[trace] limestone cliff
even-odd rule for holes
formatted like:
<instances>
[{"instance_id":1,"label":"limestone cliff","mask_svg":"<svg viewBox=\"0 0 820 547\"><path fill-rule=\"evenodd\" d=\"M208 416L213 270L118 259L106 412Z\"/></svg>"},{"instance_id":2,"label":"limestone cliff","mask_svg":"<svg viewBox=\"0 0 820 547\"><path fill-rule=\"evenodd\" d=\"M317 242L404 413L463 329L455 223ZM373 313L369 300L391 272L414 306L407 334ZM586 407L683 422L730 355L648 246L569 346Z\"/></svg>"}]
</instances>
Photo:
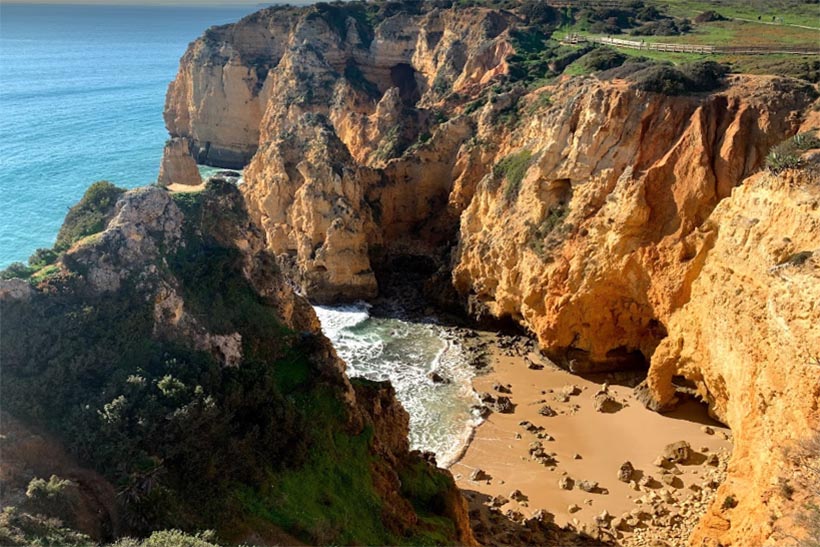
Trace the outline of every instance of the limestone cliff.
<instances>
[{"instance_id":1,"label":"limestone cliff","mask_svg":"<svg viewBox=\"0 0 820 547\"><path fill-rule=\"evenodd\" d=\"M458 250L453 271L455 287L468 297L475 311L514 318L537 335L543 347L577 370L621 365L648 357L665 334L664 325L670 313L688 300L691 281L698 273L706 247L703 241L690 237L731 189L760 167L768 149L794 131L808 99L802 87L781 78L735 78L727 91L704 97L669 97L639 92L623 84L573 80L552 90L549 106L534 113L499 148L492 172L485 176L461 218Z\"/></svg>"},{"instance_id":2,"label":"limestone cliff","mask_svg":"<svg viewBox=\"0 0 820 547\"><path fill-rule=\"evenodd\" d=\"M811 361L817 343L815 254L817 240L812 182L758 175L771 148L799 130L817 92L801 81L780 77L730 75L721 88L673 96L642 91L634 80L613 74L559 79L540 87L515 80L532 48L550 49L539 37L551 34L552 27L535 28L521 11L445 8L430 3L358 4L266 9L233 25L212 29L191 45L169 90L166 117L171 136L190 139L200 160L226 166L248 162L243 193L252 218L265 234L265 244L284 272L309 297L320 302L370 298L378 293L377 273L397 255L428 259L441 268L435 279L453 287L471 315L513 320L536 335L543 349L575 372L650 365L649 393L659 408L673 400L680 383L693 383L714 414L735 429L737 446L725 492L738 502L737 509L714 509L692 541L762 542L776 531L778 519L797 504L770 500L767 482L793 460L763 454L815 427L817 393L811 366L786 365ZM585 52L557 50L543 75L554 75ZM745 209L755 210L756 223L741 219ZM729 324L738 328L737 340L727 334ZM778 200L795 206L775 211ZM757 249L751 236L767 239ZM795 397L773 397L794 389ZM777 515L770 524L767 503ZM785 433L794 418L796 430Z\"/></svg>"},{"instance_id":3,"label":"limestone cliff","mask_svg":"<svg viewBox=\"0 0 820 547\"><path fill-rule=\"evenodd\" d=\"M195 160L192 154L190 142L186 139L177 137L169 140L166 144L164 149L158 177L158 183L163 186L168 186L172 184L195 185L201 184L202 180Z\"/></svg>"},{"instance_id":4,"label":"limestone cliff","mask_svg":"<svg viewBox=\"0 0 820 547\"><path fill-rule=\"evenodd\" d=\"M201 192L174 195L156 186L125 192L98 182L72 212L62 234L71 234L70 247L30 279L0 280L3 361L2 408L16 419L3 419L4 452L28 462L4 461L0 473L4 493L19 509L2 524L13 527L17 538L27 537L32 520L25 513L54 516L101 541L160 528L215 529L224 541L281 541L280 528L310 543L397 544L428 543L431 536L455 543L472 544L465 506L449 474L434 467L408 448L409 419L389 384L350 380L308 302L295 294L265 249L264 236L251 222L239 191L228 182L212 178ZM52 440L43 443L69 455L47 461L18 420ZM51 505L35 507L31 484L58 474L49 485ZM105 218L101 232L91 220Z\"/></svg>"},{"instance_id":5,"label":"limestone cliff","mask_svg":"<svg viewBox=\"0 0 820 547\"><path fill-rule=\"evenodd\" d=\"M467 118L448 121L438 105L444 96L475 91L506 70L506 58L513 50L508 29L516 19L512 13L486 9L410 11L369 13L363 4L346 7L323 4L308 9L268 8L231 26L211 30L189 47L167 96L166 119L171 136L189 138L200 161L223 166L235 166L235 160L223 160L226 155L247 160L259 149L246 169L244 189L252 215L267 232L269 248L300 287L315 300L327 301L373 297L378 290L371 259L395 247L422 254L452 239L458 211L447 209L452 176L459 147L472 135L472 124Z\"/></svg>"},{"instance_id":6,"label":"limestone cliff","mask_svg":"<svg viewBox=\"0 0 820 547\"><path fill-rule=\"evenodd\" d=\"M820 177L794 170L778 176L762 172L748 179L717 207L695 236L709 248L697 278L691 283L689 301L673 313L667 323L669 334L653 355L648 382L659 402L668 403L675 395L674 381L690 380L713 412L732 428L735 443L728 479L719 490L716 502L691 541L700 546L702 538L712 538L706 545L779 545L794 533L792 520L812 494L796 488L800 478L792 454L820 428L820 226Z\"/></svg>"}]
</instances>

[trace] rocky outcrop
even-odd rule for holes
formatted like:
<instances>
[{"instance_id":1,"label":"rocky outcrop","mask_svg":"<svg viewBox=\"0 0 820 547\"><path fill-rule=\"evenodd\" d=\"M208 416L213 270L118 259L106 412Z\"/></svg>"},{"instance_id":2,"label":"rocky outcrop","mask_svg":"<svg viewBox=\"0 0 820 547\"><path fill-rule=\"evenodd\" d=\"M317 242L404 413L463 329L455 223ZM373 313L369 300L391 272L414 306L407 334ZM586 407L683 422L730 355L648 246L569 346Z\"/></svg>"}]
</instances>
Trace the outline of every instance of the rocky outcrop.
<instances>
[{"instance_id":1,"label":"rocky outcrop","mask_svg":"<svg viewBox=\"0 0 820 547\"><path fill-rule=\"evenodd\" d=\"M442 472L408 449L409 420L391 387L359 383L355 390L309 303L295 293L265 248L264 234L251 221L238 188L223 180L211 178L201 192L173 194L154 186L123 193L108 212L88 205L100 191L92 187L72 217L79 227L103 215L108 219L101 232L82 236L23 292L18 279L0 281L3 363L2 401L13 420L2 419L5 456L21 453L25 463L5 461L0 469L5 501L17 499L20 511L29 511L27 481L44 473L60 474L47 489L64 491L73 513L62 516L38 505L39 514L56 517L101 541L163 527L217 530L224 539L255 536L263 543L275 540L280 526L308 542L393 544L400 538L446 537L459 544L474 545L463 503L448 472ZM25 445L5 443L16 435L17 420L40 429L78 463L44 466ZM433 472L439 479L418 490L403 488L403 481L420 485ZM24 535L29 516L17 516L12 524ZM418 510L444 518L432 524L418 517ZM258 510L247 507L248 499L270 516L259 523ZM309 511L321 511L325 524L316 524Z\"/></svg>"},{"instance_id":2,"label":"rocky outcrop","mask_svg":"<svg viewBox=\"0 0 820 547\"><path fill-rule=\"evenodd\" d=\"M196 186L202 183L202 179L191 151L190 142L186 139L177 137L169 140L166 144L164 149L158 177L158 183L163 186L168 186L172 184L179 184Z\"/></svg>"},{"instance_id":3,"label":"rocky outcrop","mask_svg":"<svg viewBox=\"0 0 820 547\"><path fill-rule=\"evenodd\" d=\"M691 281L697 276L710 241L692 237L721 199L727 198L733 187L760 166L769 147L797 129L798 114L808 103L802 87L778 78L736 78L729 90L706 97L670 97L643 94L618 83L572 82L554 89L551 106L532 116L499 152L494 170L482 180L462 219L453 277L456 288L469 299L474 312L513 318L535 333L543 347L576 371L620 366L646 361L664 335L669 314L689 300ZM517 162L519 175L511 174Z\"/></svg>"},{"instance_id":4,"label":"rocky outcrop","mask_svg":"<svg viewBox=\"0 0 820 547\"><path fill-rule=\"evenodd\" d=\"M323 4L307 9L269 8L230 26L212 29L189 47L167 98L166 121L172 136L190 138L200 162L233 167L238 163L225 157L249 159L259 149L245 171L245 191L252 216L266 231L270 250L305 293L318 302L374 297L378 290L372 260L398 248L402 253L426 254L453 237L458 213L448 203L458 152L473 130L473 124L465 118L448 121L437 105L445 95L474 92L507 70L506 59L513 51L508 30L516 18L512 13L483 9L383 12L390 8L357 4L347 7Z\"/></svg>"},{"instance_id":5,"label":"rocky outcrop","mask_svg":"<svg viewBox=\"0 0 820 547\"><path fill-rule=\"evenodd\" d=\"M734 448L727 481L719 489L716 501L691 540L692 545L779 545L794 534L792 518L812 494L795 489L800 472L791 461L801 442L812 437L820 425L820 219L820 176L795 171L776 176L766 172L757 174L732 191L731 197L721 202L694 237L710 243L699 275L691 284L689 301L673 313L667 323L669 332L652 357L648 383L659 403L669 403L675 396L675 384L681 377L694 383L701 398L709 404L710 410L733 430Z\"/></svg>"}]
</instances>

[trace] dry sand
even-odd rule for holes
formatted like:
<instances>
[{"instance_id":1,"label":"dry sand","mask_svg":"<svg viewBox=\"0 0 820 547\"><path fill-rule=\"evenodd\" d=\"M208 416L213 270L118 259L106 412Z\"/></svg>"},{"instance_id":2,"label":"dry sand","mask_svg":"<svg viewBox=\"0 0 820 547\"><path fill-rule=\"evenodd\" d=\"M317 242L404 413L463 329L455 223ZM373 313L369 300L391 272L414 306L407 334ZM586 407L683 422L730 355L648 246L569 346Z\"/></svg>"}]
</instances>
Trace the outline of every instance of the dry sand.
<instances>
[{"instance_id":1,"label":"dry sand","mask_svg":"<svg viewBox=\"0 0 820 547\"><path fill-rule=\"evenodd\" d=\"M607 391L624 406L615 413L596 412L593 405L594 394L599 391L606 375L591 381L558 368L546 359L530 353L528 357L504 355L492 339L489 345L491 372L474 378L474 390L499 395L493 384L509 385L515 409L510 414L493 413L477 429L462 458L449 468L473 507L493 496L509 497L513 491L520 490L526 498L522 502L510 501L499 508L502 513L512 508L527 518L541 508L553 515L556 524L562 526L572 523L579 529L591 524L604 510L616 517L642 507L646 501L636 503L636 499L656 494L663 498L670 491L676 500L668 505L672 514L681 510L681 502L690 497L707 476L715 476L716 468L705 461L710 454L720 454L723 467L731 449L729 430L708 417L704 406L694 402L686 403L674 412L662 415L648 410L634 398L632 387L611 384ZM687 440L695 453L688 463L668 467L678 477L671 486L660 483L661 470L655 463L667 444ZM555 454L556 466L546 466L530 457L531 443L540 440L518 423L525 420L543 428L554 440L541 439L545 453ZM636 482L646 473L657 481L638 490L616 478L619 467L626 461L633 463ZM577 488L579 480L596 481L603 492L590 493ZM559 392L572 384L581 390L564 403ZM570 491L559 487L559 479L566 475L577 483ZM489 480L472 481L470 476L478 468L491 476ZM549 418L538 413L545 404L558 414ZM691 512L702 512L706 503L692 501ZM528 360L536 360L545 367L540 370L528 369ZM581 509L570 513L569 508L574 505ZM690 515L689 520L695 522L698 515ZM704 431L706 425L715 433Z\"/></svg>"}]
</instances>

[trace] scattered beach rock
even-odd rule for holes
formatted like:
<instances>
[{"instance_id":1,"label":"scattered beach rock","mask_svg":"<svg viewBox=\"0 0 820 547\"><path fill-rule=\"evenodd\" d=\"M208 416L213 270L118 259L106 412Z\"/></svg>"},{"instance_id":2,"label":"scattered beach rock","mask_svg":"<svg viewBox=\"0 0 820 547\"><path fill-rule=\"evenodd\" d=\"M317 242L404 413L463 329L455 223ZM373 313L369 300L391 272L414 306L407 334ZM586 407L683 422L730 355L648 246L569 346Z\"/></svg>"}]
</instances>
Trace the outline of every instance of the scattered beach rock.
<instances>
[{"instance_id":1,"label":"scattered beach rock","mask_svg":"<svg viewBox=\"0 0 820 547\"><path fill-rule=\"evenodd\" d=\"M607 510L603 510L600 514L595 516L595 523L600 527L605 528L609 528L611 522L613 518Z\"/></svg>"},{"instance_id":2,"label":"scattered beach rock","mask_svg":"<svg viewBox=\"0 0 820 547\"><path fill-rule=\"evenodd\" d=\"M687 461L691 456L691 448L688 442L684 441L679 441L665 446L662 456L666 460L673 463L682 463Z\"/></svg>"},{"instance_id":3,"label":"scattered beach rock","mask_svg":"<svg viewBox=\"0 0 820 547\"><path fill-rule=\"evenodd\" d=\"M581 511L581 507L576 504L573 504L568 507L568 512L571 514L573 514L579 511Z\"/></svg>"},{"instance_id":4,"label":"scattered beach rock","mask_svg":"<svg viewBox=\"0 0 820 547\"><path fill-rule=\"evenodd\" d=\"M595 492L598 488L598 483L595 481L582 480L577 482L578 488L586 492L590 493Z\"/></svg>"},{"instance_id":5,"label":"scattered beach rock","mask_svg":"<svg viewBox=\"0 0 820 547\"><path fill-rule=\"evenodd\" d=\"M563 476L558 482L559 488L566 490L572 490L575 484L572 478L568 476Z\"/></svg>"},{"instance_id":6,"label":"scattered beach rock","mask_svg":"<svg viewBox=\"0 0 820 547\"><path fill-rule=\"evenodd\" d=\"M618 480L622 482L629 483L632 479L633 474L635 470L631 462L627 461L620 466L618 470L617 475Z\"/></svg>"},{"instance_id":7,"label":"scattered beach rock","mask_svg":"<svg viewBox=\"0 0 820 547\"><path fill-rule=\"evenodd\" d=\"M495 383L494 385L493 383L493 389L498 392L501 393L507 394L511 394L511 390L510 388L499 383Z\"/></svg>"},{"instance_id":8,"label":"scattered beach rock","mask_svg":"<svg viewBox=\"0 0 820 547\"><path fill-rule=\"evenodd\" d=\"M594 408L597 412L608 413L614 413L622 409L623 405L612 396L605 392L599 392L594 397Z\"/></svg>"},{"instance_id":9,"label":"scattered beach rock","mask_svg":"<svg viewBox=\"0 0 820 547\"><path fill-rule=\"evenodd\" d=\"M578 460L582 459L582 456L578 453L573 454L573 460Z\"/></svg>"},{"instance_id":10,"label":"scattered beach rock","mask_svg":"<svg viewBox=\"0 0 820 547\"><path fill-rule=\"evenodd\" d=\"M432 371L427 374L427 378L431 380L433 383L440 384L449 384L451 380L445 378L435 371Z\"/></svg>"},{"instance_id":11,"label":"scattered beach rock","mask_svg":"<svg viewBox=\"0 0 820 547\"><path fill-rule=\"evenodd\" d=\"M492 412L490 408L484 405L471 405L471 411L479 417L483 419L487 418Z\"/></svg>"},{"instance_id":12,"label":"scattered beach rock","mask_svg":"<svg viewBox=\"0 0 820 547\"><path fill-rule=\"evenodd\" d=\"M475 482L478 481L490 480L492 477L483 470L479 468L475 468L470 475L470 480Z\"/></svg>"},{"instance_id":13,"label":"scattered beach rock","mask_svg":"<svg viewBox=\"0 0 820 547\"><path fill-rule=\"evenodd\" d=\"M512 500L519 502L523 502L528 500L528 497L521 492L521 491L517 489L513 491L512 491L509 496Z\"/></svg>"},{"instance_id":14,"label":"scattered beach rock","mask_svg":"<svg viewBox=\"0 0 820 547\"><path fill-rule=\"evenodd\" d=\"M649 487L656 482L655 481L655 480L651 475L645 474L639 479L638 484L639 486L644 488Z\"/></svg>"},{"instance_id":15,"label":"scattered beach rock","mask_svg":"<svg viewBox=\"0 0 820 547\"><path fill-rule=\"evenodd\" d=\"M553 417L557 415L557 413L549 406L548 405L544 405L538 410L538 414L539 414L546 417Z\"/></svg>"},{"instance_id":16,"label":"scattered beach rock","mask_svg":"<svg viewBox=\"0 0 820 547\"><path fill-rule=\"evenodd\" d=\"M715 432L713 428L708 426L704 426L700 428L702 432L708 435L714 435Z\"/></svg>"},{"instance_id":17,"label":"scattered beach rock","mask_svg":"<svg viewBox=\"0 0 820 547\"><path fill-rule=\"evenodd\" d=\"M499 396L490 406L495 412L502 413L513 413L515 406L512 402L510 398L505 396Z\"/></svg>"},{"instance_id":18,"label":"scattered beach rock","mask_svg":"<svg viewBox=\"0 0 820 547\"><path fill-rule=\"evenodd\" d=\"M492 498L491 502L491 506L496 507L500 507L504 505L509 502L509 500L503 496L500 495L493 498Z\"/></svg>"}]
</instances>

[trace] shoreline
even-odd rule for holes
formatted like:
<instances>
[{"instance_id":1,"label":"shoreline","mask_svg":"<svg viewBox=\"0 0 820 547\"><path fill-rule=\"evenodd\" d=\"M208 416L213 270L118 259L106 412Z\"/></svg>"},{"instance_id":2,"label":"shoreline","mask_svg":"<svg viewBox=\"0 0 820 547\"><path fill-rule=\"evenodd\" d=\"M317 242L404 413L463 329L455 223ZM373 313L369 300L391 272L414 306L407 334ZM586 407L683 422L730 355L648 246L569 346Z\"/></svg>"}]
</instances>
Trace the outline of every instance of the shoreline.
<instances>
[{"instance_id":1,"label":"shoreline","mask_svg":"<svg viewBox=\"0 0 820 547\"><path fill-rule=\"evenodd\" d=\"M624 546L641 545L650 540L676 545L683 543L706 510L724 476L731 450L731 434L727 427L709 418L705 406L690 400L671 413L659 414L648 410L634 397L633 388L642 377L641 372L620 372L578 376L558 367L538 352L532 339L467 328L475 333L461 337L466 351L474 359L482 360L472 380L473 391L491 407L504 396L512 403L511 412L494 411L474 427L459 455L447 467L467 500L481 543L496 544L510 542L510 534L535 518L598 540L617 540ZM685 440L691 448L691 456L682 463L659 462L666 445ZM606 412L595 411L595 397L604 391L615 402ZM618 479L619 468L628 461L634 468L628 483Z\"/></svg>"}]
</instances>

